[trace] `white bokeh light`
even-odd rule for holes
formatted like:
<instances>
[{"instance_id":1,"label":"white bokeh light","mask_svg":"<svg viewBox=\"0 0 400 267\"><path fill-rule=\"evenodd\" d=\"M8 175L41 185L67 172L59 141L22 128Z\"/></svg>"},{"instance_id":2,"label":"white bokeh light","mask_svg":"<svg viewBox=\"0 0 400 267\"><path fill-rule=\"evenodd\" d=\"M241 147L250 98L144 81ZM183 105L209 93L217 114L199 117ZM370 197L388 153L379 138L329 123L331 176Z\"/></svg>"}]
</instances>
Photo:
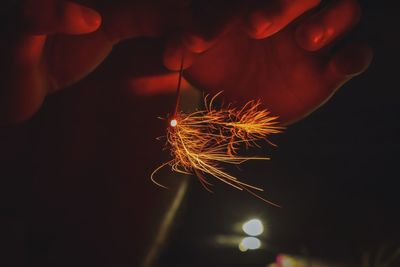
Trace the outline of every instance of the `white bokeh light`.
<instances>
[{"instance_id":1,"label":"white bokeh light","mask_svg":"<svg viewBox=\"0 0 400 267\"><path fill-rule=\"evenodd\" d=\"M261 247L261 242L258 238L254 237L246 237L244 238L243 238L239 245L239 250L243 252L247 251L248 250L253 250L257 249Z\"/></svg>"},{"instance_id":2,"label":"white bokeh light","mask_svg":"<svg viewBox=\"0 0 400 267\"><path fill-rule=\"evenodd\" d=\"M172 119L170 122L170 126L174 127L178 126L176 125L178 124L176 119Z\"/></svg>"},{"instance_id":3,"label":"white bokeh light","mask_svg":"<svg viewBox=\"0 0 400 267\"><path fill-rule=\"evenodd\" d=\"M251 236L257 236L263 233L264 229L262 222L258 219L253 219L244 223L242 227L243 231L247 234Z\"/></svg>"}]
</instances>

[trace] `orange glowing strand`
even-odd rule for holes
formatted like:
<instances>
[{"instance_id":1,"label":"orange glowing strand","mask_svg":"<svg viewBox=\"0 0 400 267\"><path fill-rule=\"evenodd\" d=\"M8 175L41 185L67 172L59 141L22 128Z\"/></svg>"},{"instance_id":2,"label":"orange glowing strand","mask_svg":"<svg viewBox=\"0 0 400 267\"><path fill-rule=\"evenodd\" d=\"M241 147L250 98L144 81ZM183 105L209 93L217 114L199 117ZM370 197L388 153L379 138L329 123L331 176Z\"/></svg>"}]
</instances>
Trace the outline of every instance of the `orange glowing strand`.
<instances>
[{"instance_id":1,"label":"orange glowing strand","mask_svg":"<svg viewBox=\"0 0 400 267\"><path fill-rule=\"evenodd\" d=\"M264 191L260 188L240 181L235 177L225 171L223 165L228 164L238 165L250 160L268 160L268 157L251 157L238 155L237 151L241 146L250 147L256 145L256 141L262 139L266 140L268 135L278 133L283 129L277 125L276 117L269 116L269 112L260 108L260 101L250 101L242 109L228 108L214 109L212 105L218 94L208 102L205 96L206 109L187 114L178 112L170 122L170 126L167 130L167 146L171 152L172 160L162 165L153 172L151 176L154 182L154 175L161 168L168 165L176 172L196 175L199 179L204 187L209 190L210 183L206 180L206 175L212 176L225 183L238 189L247 191L273 205L277 205L255 194L252 190Z\"/></svg>"}]
</instances>

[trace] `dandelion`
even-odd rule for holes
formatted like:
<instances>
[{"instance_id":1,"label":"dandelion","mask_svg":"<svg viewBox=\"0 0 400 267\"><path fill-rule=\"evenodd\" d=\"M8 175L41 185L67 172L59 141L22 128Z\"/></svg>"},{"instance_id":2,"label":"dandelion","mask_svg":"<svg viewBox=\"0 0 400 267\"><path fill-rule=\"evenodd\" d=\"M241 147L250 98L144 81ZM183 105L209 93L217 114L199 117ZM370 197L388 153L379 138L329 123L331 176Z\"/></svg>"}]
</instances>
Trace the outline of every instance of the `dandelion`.
<instances>
[{"instance_id":1,"label":"dandelion","mask_svg":"<svg viewBox=\"0 0 400 267\"><path fill-rule=\"evenodd\" d=\"M213 177L237 189L246 191L273 205L277 205L257 195L254 191L263 191L263 189L241 181L237 178L225 170L224 165L228 164L235 165L239 165L250 160L268 160L268 157L258 157L242 156L239 152L241 148L246 148L258 146L257 141L264 140L270 143L267 138L272 134L280 133L283 128L278 126L277 117L271 115L266 109L262 109L260 101L250 101L241 108L225 107L217 109L214 106L214 101L222 93L218 93L209 100L208 96L204 97L205 109L186 114L182 112L178 112L170 119L166 137L167 141L166 146L171 152L172 159L159 167L152 173L151 178L155 183L163 187L165 187L154 180L154 174L164 167L168 165L176 172L185 174L196 175L204 187L209 191L212 184L207 180L209 176Z\"/></svg>"}]
</instances>

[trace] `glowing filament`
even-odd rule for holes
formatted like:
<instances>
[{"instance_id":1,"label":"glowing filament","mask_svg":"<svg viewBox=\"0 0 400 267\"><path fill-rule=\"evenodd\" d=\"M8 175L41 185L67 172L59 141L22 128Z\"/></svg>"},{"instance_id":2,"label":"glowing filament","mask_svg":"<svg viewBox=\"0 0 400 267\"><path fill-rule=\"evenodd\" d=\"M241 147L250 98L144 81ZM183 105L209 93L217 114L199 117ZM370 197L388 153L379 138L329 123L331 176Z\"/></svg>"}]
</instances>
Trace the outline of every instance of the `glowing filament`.
<instances>
[{"instance_id":1,"label":"glowing filament","mask_svg":"<svg viewBox=\"0 0 400 267\"><path fill-rule=\"evenodd\" d=\"M261 105L260 101L251 101L239 109L231 107L216 109L212 106L215 99L219 94L208 100L206 95L205 100L205 110L201 110L188 114L178 112L170 122L170 126L167 130L167 147L171 152L172 160L163 164L154 171L151 176L152 180L157 184L164 187L154 180L154 174L167 165L171 166L173 171L186 174L192 174L197 176L204 187L208 190L211 185L206 176L212 176L219 180L240 190L244 190L277 207L277 205L255 194L252 190L263 191L262 189L240 181L224 169L223 164L229 164L238 165L250 160L268 160L268 157L258 157L242 156L237 153L240 149L258 146L256 142L260 140L264 140L270 143L267 139L267 136L281 132L282 128L277 125L276 117L271 116L267 110L261 109Z\"/></svg>"}]
</instances>

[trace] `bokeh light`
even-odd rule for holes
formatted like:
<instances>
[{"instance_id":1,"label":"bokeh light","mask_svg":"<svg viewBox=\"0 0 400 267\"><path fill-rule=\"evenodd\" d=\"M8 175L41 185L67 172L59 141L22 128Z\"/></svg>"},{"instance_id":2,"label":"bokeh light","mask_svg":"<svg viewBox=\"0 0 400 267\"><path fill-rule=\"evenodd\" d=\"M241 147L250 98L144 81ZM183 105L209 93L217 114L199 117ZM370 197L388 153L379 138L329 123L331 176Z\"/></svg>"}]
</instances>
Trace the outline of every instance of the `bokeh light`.
<instances>
[{"instance_id":1,"label":"bokeh light","mask_svg":"<svg viewBox=\"0 0 400 267\"><path fill-rule=\"evenodd\" d=\"M176 119L172 119L170 122L170 126L174 127L177 126L177 120Z\"/></svg>"},{"instance_id":2,"label":"bokeh light","mask_svg":"<svg viewBox=\"0 0 400 267\"><path fill-rule=\"evenodd\" d=\"M263 233L264 229L262 222L258 219L251 219L243 224L242 228L245 233L251 236L257 236Z\"/></svg>"},{"instance_id":3,"label":"bokeh light","mask_svg":"<svg viewBox=\"0 0 400 267\"><path fill-rule=\"evenodd\" d=\"M247 251L248 250L253 250L257 249L261 247L261 242L258 238L254 237L246 237L242 239L242 240L239 244L239 250L243 252Z\"/></svg>"}]
</instances>

